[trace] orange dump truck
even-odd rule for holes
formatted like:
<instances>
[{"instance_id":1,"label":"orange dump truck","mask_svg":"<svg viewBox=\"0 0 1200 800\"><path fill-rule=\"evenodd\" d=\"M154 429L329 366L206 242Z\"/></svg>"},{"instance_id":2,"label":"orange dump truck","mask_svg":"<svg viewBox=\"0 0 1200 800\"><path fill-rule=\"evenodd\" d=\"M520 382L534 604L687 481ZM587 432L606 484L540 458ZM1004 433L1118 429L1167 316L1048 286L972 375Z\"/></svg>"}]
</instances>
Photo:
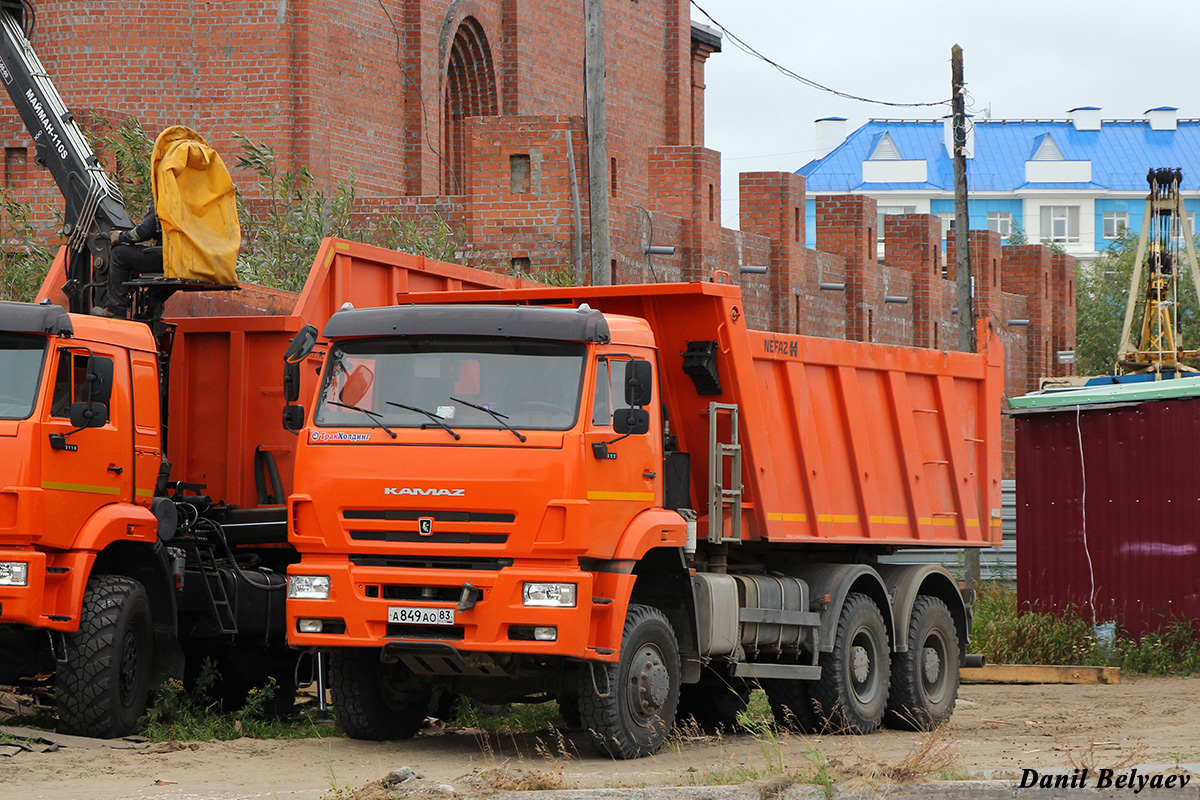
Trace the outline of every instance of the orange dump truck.
<instances>
[{"instance_id":1,"label":"orange dump truck","mask_svg":"<svg viewBox=\"0 0 1200 800\"><path fill-rule=\"evenodd\" d=\"M121 736L135 731L149 691L162 675L197 666L203 655L217 658L231 696L273 675L281 685L280 699L289 703L296 656L287 646L284 622L284 570L296 556L287 541L285 498L291 491L295 437L280 425L286 394L281 378L285 348L306 322L322 324L346 302L374 305L403 291L518 286L514 279L343 241L326 240L301 296L257 290L174 296L158 341L146 323L69 313L55 302L64 272L62 255L43 288L44 304L0 303L0 506L0 684L55 672L60 730L95 736ZM315 392L318 375L311 370L296 372L293 392Z\"/></svg>"},{"instance_id":2,"label":"orange dump truck","mask_svg":"<svg viewBox=\"0 0 1200 800\"><path fill-rule=\"evenodd\" d=\"M320 386L301 432L289 512L290 538L301 559L289 567L287 625L292 645L328 650L336 718L354 738L403 738L417 731L435 692L448 690L486 702L557 700L567 721L592 731L597 746L620 758L654 753L676 720L690 715L703 726L734 725L754 683L765 688L778 722L807 730L826 726L865 734L882 724L922 729L950 717L968 630L968 608L954 580L941 566L881 566L876 558L902 548L991 545L999 542L1001 349L984 325L976 355L748 331L738 287L714 283L406 294L397 306L335 313L322 331L328 343Z\"/></svg>"}]
</instances>

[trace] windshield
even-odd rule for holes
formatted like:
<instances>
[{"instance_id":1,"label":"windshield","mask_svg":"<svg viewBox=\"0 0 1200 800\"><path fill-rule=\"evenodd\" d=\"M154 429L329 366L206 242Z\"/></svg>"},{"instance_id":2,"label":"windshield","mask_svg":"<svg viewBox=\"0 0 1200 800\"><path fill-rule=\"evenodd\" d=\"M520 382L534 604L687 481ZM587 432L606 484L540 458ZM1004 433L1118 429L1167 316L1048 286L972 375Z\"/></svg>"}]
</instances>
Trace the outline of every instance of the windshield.
<instances>
[{"instance_id":1,"label":"windshield","mask_svg":"<svg viewBox=\"0 0 1200 800\"><path fill-rule=\"evenodd\" d=\"M314 421L318 427L448 428L453 433L460 429L568 430L575 425L579 410L586 349L581 343L519 339L490 339L478 337L407 337L343 341L332 348Z\"/></svg>"},{"instance_id":2,"label":"windshield","mask_svg":"<svg viewBox=\"0 0 1200 800\"><path fill-rule=\"evenodd\" d=\"M0 333L0 375L4 376L4 382L0 389L0 419L16 420L28 418L32 413L37 397L47 344L47 340L39 336L9 333Z\"/></svg>"}]
</instances>

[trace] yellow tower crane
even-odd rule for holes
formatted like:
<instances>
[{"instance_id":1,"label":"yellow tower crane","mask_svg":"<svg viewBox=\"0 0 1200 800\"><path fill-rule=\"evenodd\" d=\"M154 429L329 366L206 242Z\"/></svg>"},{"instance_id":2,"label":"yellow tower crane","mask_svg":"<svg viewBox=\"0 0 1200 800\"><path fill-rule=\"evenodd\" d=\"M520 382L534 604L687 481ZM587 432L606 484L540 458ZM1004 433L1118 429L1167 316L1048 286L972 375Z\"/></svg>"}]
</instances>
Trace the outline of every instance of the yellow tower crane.
<instances>
[{"instance_id":1,"label":"yellow tower crane","mask_svg":"<svg viewBox=\"0 0 1200 800\"><path fill-rule=\"evenodd\" d=\"M1146 176L1150 189L1138 245L1118 353L1118 367L1126 374L1176 372L1198 372L1182 362L1200 360L1200 350L1184 349L1179 330L1178 303L1180 270L1186 263L1192 281L1200 297L1200 270L1180 188L1182 176L1180 169L1159 168L1150 170ZM1140 305L1142 313L1139 337L1135 344L1131 336L1135 312ZM1142 271L1147 270L1147 278L1143 287Z\"/></svg>"}]
</instances>

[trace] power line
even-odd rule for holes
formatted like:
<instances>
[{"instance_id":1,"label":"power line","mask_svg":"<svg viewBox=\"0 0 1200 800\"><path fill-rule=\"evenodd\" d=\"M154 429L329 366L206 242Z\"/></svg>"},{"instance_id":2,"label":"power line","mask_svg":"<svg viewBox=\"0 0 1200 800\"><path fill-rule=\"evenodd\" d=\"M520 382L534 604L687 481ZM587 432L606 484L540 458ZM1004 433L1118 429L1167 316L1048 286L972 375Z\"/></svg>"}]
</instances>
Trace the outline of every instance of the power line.
<instances>
[{"instance_id":1,"label":"power line","mask_svg":"<svg viewBox=\"0 0 1200 800\"><path fill-rule=\"evenodd\" d=\"M803 76L769 58L737 36L718 21L695 1L691 0L691 5L699 11L716 27L721 30L725 37L741 50L773 67L782 74L814 89L832 94L842 98L866 103L886 106L907 108L940 106L949 104L952 100L948 99L932 102L905 103L877 100L855 95L837 90Z\"/></svg>"}]
</instances>

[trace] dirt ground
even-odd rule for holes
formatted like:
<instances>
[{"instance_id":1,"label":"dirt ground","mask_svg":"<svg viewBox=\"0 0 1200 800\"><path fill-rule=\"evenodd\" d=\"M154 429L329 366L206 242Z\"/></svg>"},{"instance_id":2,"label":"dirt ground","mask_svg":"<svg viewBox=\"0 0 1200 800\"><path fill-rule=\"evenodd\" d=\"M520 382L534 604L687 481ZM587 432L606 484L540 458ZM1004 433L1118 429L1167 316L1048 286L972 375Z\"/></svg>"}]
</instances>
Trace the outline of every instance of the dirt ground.
<instances>
[{"instance_id":1,"label":"dirt ground","mask_svg":"<svg viewBox=\"0 0 1200 800\"><path fill-rule=\"evenodd\" d=\"M1122 767L1130 764L1200 762L1200 677L1128 680L1118 685L963 686L951 726L937 743L920 734L884 731L866 737L739 735L707 738L678 735L656 757L619 763L592 755L581 736L571 735L560 744L552 734L505 736L486 739L477 733L449 731L424 733L408 743L368 743L336 737L295 741L234 741L61 748L55 752L23 752L0 759L0 796L12 800L209 800L243 798L314 800L335 794L332 789L360 788L405 765L425 780L401 784L435 792L481 793L490 788L567 788L676 785L742 782L779 769L811 775L823 765L838 786L876 778L901 764L913 751L942 750L941 777L1004 777L1025 767ZM927 752L916 761L931 761Z\"/></svg>"}]
</instances>

